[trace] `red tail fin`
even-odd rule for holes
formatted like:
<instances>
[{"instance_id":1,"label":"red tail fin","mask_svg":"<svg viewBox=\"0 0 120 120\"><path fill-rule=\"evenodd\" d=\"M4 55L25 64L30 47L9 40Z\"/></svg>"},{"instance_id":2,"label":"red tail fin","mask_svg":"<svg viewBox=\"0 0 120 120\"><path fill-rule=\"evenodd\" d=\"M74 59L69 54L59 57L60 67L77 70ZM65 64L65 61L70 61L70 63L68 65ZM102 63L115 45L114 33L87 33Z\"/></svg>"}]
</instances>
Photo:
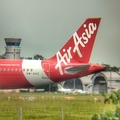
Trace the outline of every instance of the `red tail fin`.
<instances>
[{"instance_id":1,"label":"red tail fin","mask_svg":"<svg viewBox=\"0 0 120 120\"><path fill-rule=\"evenodd\" d=\"M57 52L55 56L51 57L53 58L57 58L57 62L60 63L58 62L63 62L65 64L70 63L71 60L75 60L81 62L81 63L85 63L89 62L90 57L93 46L95 39L97 31L99 26L100 20L100 18L88 18L82 25L72 36L67 42L60 50L60 51Z\"/></svg>"}]
</instances>

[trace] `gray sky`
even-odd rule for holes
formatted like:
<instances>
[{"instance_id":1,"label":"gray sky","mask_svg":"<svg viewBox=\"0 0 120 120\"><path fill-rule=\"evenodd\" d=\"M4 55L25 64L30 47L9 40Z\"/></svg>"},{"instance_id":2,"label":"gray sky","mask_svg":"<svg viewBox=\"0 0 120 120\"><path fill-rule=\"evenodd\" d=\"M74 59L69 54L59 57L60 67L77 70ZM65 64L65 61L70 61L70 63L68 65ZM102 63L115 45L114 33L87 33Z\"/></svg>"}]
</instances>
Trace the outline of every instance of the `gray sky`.
<instances>
[{"instance_id":1,"label":"gray sky","mask_svg":"<svg viewBox=\"0 0 120 120\"><path fill-rule=\"evenodd\" d=\"M71 36L85 20L86 18L91 17L100 17L102 18L95 42L90 61L94 63L104 63L109 64L113 66L120 66L120 0L0 0L0 54L5 53L5 46L4 37L22 37L21 48L21 56L27 57L32 56L37 53L42 55L47 58L48 58L55 54Z\"/></svg>"}]
</instances>

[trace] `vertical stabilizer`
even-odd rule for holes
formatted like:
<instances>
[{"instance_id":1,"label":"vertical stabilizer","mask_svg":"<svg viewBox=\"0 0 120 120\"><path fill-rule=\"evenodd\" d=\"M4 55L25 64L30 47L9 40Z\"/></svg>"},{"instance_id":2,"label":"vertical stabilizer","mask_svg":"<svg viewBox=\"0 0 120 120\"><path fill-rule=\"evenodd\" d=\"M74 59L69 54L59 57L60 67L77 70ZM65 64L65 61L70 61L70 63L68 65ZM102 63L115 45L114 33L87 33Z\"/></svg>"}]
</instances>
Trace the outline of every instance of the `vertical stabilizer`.
<instances>
[{"instance_id":1,"label":"vertical stabilizer","mask_svg":"<svg viewBox=\"0 0 120 120\"><path fill-rule=\"evenodd\" d=\"M56 53L54 57L51 58L56 58L58 63L59 61L60 63L60 61L64 63L65 64L69 63L71 60L75 60L82 63L86 63L89 62L90 57L93 46L95 39L98 29L100 21L100 18L88 18L79 28L72 36L62 48Z\"/></svg>"}]
</instances>

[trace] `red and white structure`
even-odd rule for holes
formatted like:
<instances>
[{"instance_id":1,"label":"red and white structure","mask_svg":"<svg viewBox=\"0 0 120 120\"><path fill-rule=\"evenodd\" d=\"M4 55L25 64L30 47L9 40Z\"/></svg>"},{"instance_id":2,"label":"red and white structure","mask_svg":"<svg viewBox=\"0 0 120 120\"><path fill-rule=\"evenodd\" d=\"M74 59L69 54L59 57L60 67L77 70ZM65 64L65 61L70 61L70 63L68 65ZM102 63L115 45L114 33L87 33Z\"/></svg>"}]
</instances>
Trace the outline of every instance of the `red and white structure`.
<instances>
[{"instance_id":1,"label":"red and white structure","mask_svg":"<svg viewBox=\"0 0 120 120\"><path fill-rule=\"evenodd\" d=\"M100 21L100 18L88 18L71 37L61 49L52 57L48 59L44 60L10 60L8 59L0 60L0 88L8 89L23 88L33 87L52 83L61 82L67 80L84 76L103 70L104 68L102 65L98 64L93 64L89 62L90 57L95 39L98 29Z\"/></svg>"}]
</instances>

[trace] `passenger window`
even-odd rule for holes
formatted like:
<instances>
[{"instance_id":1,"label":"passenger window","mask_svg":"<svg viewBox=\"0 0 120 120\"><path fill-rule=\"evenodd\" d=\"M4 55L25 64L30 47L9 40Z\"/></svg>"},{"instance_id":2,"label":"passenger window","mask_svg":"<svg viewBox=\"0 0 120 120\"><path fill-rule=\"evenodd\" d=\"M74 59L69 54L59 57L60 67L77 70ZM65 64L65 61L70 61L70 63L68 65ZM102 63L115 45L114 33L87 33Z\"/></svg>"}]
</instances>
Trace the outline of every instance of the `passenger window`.
<instances>
[{"instance_id":1,"label":"passenger window","mask_svg":"<svg viewBox=\"0 0 120 120\"><path fill-rule=\"evenodd\" d=\"M3 71L6 71L6 68L4 68Z\"/></svg>"},{"instance_id":2,"label":"passenger window","mask_svg":"<svg viewBox=\"0 0 120 120\"><path fill-rule=\"evenodd\" d=\"M2 71L2 68L0 68L0 71Z\"/></svg>"},{"instance_id":3,"label":"passenger window","mask_svg":"<svg viewBox=\"0 0 120 120\"><path fill-rule=\"evenodd\" d=\"M26 70L29 71L29 69Z\"/></svg>"},{"instance_id":4,"label":"passenger window","mask_svg":"<svg viewBox=\"0 0 120 120\"><path fill-rule=\"evenodd\" d=\"M11 71L14 71L14 68L11 68Z\"/></svg>"},{"instance_id":5,"label":"passenger window","mask_svg":"<svg viewBox=\"0 0 120 120\"><path fill-rule=\"evenodd\" d=\"M25 71L25 69L22 70Z\"/></svg>"},{"instance_id":6,"label":"passenger window","mask_svg":"<svg viewBox=\"0 0 120 120\"><path fill-rule=\"evenodd\" d=\"M18 71L17 67L15 70L16 71Z\"/></svg>"},{"instance_id":7,"label":"passenger window","mask_svg":"<svg viewBox=\"0 0 120 120\"><path fill-rule=\"evenodd\" d=\"M30 70L33 71L33 69Z\"/></svg>"},{"instance_id":8,"label":"passenger window","mask_svg":"<svg viewBox=\"0 0 120 120\"><path fill-rule=\"evenodd\" d=\"M7 71L10 71L10 68L7 68Z\"/></svg>"}]
</instances>

